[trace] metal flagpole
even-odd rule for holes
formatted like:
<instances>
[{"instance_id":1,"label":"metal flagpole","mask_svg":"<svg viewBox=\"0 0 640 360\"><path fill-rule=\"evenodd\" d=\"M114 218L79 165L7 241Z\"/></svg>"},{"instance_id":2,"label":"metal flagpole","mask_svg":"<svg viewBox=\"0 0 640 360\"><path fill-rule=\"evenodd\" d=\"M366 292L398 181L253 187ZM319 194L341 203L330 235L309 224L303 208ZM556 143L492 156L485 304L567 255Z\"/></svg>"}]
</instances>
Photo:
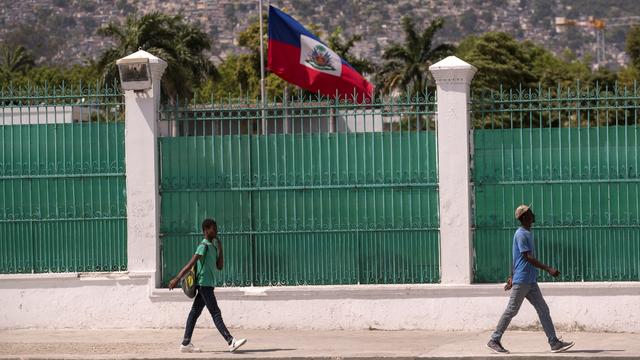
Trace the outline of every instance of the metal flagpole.
<instances>
[{"instance_id":1,"label":"metal flagpole","mask_svg":"<svg viewBox=\"0 0 640 360\"><path fill-rule=\"evenodd\" d=\"M261 96L262 118L262 134L266 134L265 104L265 82L264 59L263 32L263 0L259 0L259 15L260 47L260 88Z\"/></svg>"}]
</instances>

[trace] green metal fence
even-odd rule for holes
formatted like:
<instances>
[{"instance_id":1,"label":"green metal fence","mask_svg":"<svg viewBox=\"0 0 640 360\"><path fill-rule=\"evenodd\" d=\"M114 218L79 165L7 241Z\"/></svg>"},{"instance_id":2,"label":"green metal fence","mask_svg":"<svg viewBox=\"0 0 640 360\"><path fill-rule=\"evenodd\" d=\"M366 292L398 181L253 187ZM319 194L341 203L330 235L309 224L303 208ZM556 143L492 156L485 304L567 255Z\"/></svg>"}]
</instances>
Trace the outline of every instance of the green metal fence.
<instances>
[{"instance_id":1,"label":"green metal fence","mask_svg":"<svg viewBox=\"0 0 640 360\"><path fill-rule=\"evenodd\" d=\"M638 118L640 95L637 88L582 88L578 85L574 88L564 88L503 91L477 96L473 99L474 143L475 233L475 282L503 282L510 270L512 238L515 228L514 210L517 205L532 203L537 221L534 228L538 257L561 270L560 281L637 281L640 277L640 189L639 165L640 135ZM551 281L550 276L541 272L542 280Z\"/></svg>"},{"instance_id":2,"label":"green metal fence","mask_svg":"<svg viewBox=\"0 0 640 360\"><path fill-rule=\"evenodd\" d=\"M163 280L165 284L192 255L196 244L201 238L200 222L206 216L217 220L225 250L225 269L218 280L220 285L275 285L385 283L422 283L439 281L439 248L436 150L433 123L436 100L429 94L418 97L386 100L366 105L338 103L324 99L272 101L263 109L255 101L213 102L209 104L168 107L161 109L161 137L159 143L161 155L161 225Z\"/></svg>"},{"instance_id":3,"label":"green metal fence","mask_svg":"<svg viewBox=\"0 0 640 360\"><path fill-rule=\"evenodd\" d=\"M4 88L0 90L0 273L67 272L110 271L126 270L126 237L123 100L121 94L113 89L81 86L67 87L63 86L32 88Z\"/></svg>"}]
</instances>

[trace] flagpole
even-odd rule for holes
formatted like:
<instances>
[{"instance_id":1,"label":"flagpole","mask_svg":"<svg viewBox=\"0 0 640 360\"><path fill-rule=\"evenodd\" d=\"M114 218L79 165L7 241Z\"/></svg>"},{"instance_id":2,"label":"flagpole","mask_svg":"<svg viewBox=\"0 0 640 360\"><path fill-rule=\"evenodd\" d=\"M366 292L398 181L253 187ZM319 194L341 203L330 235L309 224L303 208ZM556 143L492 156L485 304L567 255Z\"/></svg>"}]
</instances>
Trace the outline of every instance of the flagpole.
<instances>
[{"instance_id":1,"label":"flagpole","mask_svg":"<svg viewBox=\"0 0 640 360\"><path fill-rule=\"evenodd\" d=\"M264 62L263 29L263 0L259 0L259 25L260 37L259 35L260 43L260 90L261 96L262 118L262 134L266 134L265 104L265 77Z\"/></svg>"}]
</instances>

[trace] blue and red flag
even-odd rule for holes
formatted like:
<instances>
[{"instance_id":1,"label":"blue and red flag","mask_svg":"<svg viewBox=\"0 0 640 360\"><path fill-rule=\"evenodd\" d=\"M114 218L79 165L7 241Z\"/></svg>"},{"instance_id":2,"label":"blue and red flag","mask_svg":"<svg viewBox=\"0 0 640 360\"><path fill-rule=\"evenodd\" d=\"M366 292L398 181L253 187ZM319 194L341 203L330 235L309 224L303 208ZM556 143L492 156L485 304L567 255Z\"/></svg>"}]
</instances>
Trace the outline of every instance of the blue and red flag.
<instances>
[{"instance_id":1,"label":"blue and red flag","mask_svg":"<svg viewBox=\"0 0 640 360\"><path fill-rule=\"evenodd\" d=\"M345 61L327 46L317 37L290 16L277 8L269 6L268 33L268 69L286 81L313 92L318 92L322 95L352 100L358 102L371 101L373 94L373 86Z\"/></svg>"}]
</instances>

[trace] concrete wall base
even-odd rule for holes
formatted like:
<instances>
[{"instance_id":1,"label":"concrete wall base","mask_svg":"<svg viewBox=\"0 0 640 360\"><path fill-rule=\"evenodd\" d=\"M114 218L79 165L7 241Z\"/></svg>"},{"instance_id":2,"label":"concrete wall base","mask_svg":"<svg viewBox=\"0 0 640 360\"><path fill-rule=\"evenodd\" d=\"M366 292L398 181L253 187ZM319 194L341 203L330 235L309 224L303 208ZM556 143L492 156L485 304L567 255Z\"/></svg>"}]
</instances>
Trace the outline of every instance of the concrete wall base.
<instances>
[{"instance_id":1,"label":"concrete wall base","mask_svg":"<svg viewBox=\"0 0 640 360\"><path fill-rule=\"evenodd\" d=\"M318 286L255 288L219 288L216 292L225 321L229 327L253 329L294 329L315 330L348 329L463 331L493 330L508 301L508 296L499 285L472 285L458 286L436 285L355 285L351 286ZM192 302L178 290L154 289L152 277L147 274L115 273L107 274L22 275L0 275L0 329L45 328L105 329L116 328L182 328ZM557 328L562 331L622 332L640 333L640 282L624 283L562 283L540 284ZM533 308L525 302L519 314L512 323L511 329L539 329L539 322ZM210 316L202 316L198 324L202 327L213 327Z\"/></svg>"}]
</instances>

